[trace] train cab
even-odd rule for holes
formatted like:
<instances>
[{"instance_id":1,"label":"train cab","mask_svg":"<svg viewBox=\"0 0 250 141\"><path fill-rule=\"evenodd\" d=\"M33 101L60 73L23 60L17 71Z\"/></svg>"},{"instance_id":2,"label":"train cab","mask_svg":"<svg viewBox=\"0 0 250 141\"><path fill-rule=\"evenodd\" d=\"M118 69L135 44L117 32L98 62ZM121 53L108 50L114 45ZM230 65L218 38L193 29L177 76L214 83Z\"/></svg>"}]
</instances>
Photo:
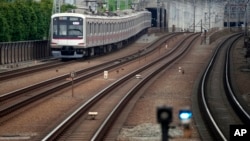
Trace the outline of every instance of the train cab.
<instances>
[{"instance_id":1,"label":"train cab","mask_svg":"<svg viewBox=\"0 0 250 141\"><path fill-rule=\"evenodd\" d=\"M58 57L64 56L66 58L70 58L74 56L75 57L80 58L82 57L84 52L82 48L85 46L85 37L84 39L85 33L85 27L84 29L85 22L85 18L84 16L80 14L70 13L64 13L64 16L59 16L59 14L56 14L52 16L52 30L53 28L51 35L51 48L53 56Z\"/></svg>"}]
</instances>

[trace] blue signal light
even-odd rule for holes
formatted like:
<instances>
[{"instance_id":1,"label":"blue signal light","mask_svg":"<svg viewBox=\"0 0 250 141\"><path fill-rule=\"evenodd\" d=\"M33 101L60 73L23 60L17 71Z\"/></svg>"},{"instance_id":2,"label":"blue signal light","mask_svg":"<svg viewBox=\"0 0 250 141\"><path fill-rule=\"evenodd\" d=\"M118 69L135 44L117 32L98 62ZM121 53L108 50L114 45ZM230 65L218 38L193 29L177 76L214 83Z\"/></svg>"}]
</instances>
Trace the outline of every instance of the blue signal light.
<instances>
[{"instance_id":1,"label":"blue signal light","mask_svg":"<svg viewBox=\"0 0 250 141\"><path fill-rule=\"evenodd\" d=\"M179 116L180 120L188 120L192 118L192 112L189 110L180 110L179 112Z\"/></svg>"}]
</instances>

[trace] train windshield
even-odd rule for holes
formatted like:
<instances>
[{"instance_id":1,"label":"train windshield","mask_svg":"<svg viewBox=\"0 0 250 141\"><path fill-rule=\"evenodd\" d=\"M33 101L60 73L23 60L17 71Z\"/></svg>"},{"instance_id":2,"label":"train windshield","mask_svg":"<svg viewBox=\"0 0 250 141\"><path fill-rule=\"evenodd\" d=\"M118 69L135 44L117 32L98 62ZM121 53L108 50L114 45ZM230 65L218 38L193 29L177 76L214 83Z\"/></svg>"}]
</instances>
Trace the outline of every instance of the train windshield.
<instances>
[{"instance_id":1,"label":"train windshield","mask_svg":"<svg viewBox=\"0 0 250 141\"><path fill-rule=\"evenodd\" d=\"M53 38L56 39L62 38L65 39L82 39L83 37L83 18L78 17L74 17L65 16L61 17L57 17L53 18Z\"/></svg>"}]
</instances>

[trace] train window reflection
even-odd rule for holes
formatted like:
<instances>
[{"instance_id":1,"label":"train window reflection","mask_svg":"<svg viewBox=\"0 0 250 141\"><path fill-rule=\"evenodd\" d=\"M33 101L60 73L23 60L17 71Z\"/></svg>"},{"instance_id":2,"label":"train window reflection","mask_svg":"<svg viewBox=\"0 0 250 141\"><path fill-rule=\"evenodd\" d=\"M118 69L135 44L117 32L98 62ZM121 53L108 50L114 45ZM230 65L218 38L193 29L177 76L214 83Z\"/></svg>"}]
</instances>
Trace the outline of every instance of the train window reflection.
<instances>
[{"instance_id":1,"label":"train window reflection","mask_svg":"<svg viewBox=\"0 0 250 141\"><path fill-rule=\"evenodd\" d=\"M67 35L67 26L65 25L60 25L59 28L59 35Z\"/></svg>"}]
</instances>

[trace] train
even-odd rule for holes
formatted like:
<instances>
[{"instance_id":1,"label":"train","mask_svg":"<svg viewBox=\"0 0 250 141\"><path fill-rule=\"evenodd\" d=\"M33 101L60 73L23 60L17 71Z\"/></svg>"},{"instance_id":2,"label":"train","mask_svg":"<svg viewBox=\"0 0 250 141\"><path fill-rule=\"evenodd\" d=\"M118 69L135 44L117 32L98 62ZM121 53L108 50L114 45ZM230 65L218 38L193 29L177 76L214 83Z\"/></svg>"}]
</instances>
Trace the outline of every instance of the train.
<instances>
[{"instance_id":1,"label":"train","mask_svg":"<svg viewBox=\"0 0 250 141\"><path fill-rule=\"evenodd\" d=\"M245 25L245 17L246 9L246 5L244 0L241 0L236 3L228 3L225 5L224 14L224 27L241 27L244 23Z\"/></svg>"},{"instance_id":2,"label":"train","mask_svg":"<svg viewBox=\"0 0 250 141\"><path fill-rule=\"evenodd\" d=\"M138 35L139 33L144 32L151 26L151 12L145 10L140 11L135 11L113 16L107 15L95 15L76 13L56 13L51 16L52 23L51 24L51 40L50 44L52 55L57 58L80 58L94 56L100 54L104 54L112 51L118 48L120 48L132 38Z\"/></svg>"}]
</instances>

